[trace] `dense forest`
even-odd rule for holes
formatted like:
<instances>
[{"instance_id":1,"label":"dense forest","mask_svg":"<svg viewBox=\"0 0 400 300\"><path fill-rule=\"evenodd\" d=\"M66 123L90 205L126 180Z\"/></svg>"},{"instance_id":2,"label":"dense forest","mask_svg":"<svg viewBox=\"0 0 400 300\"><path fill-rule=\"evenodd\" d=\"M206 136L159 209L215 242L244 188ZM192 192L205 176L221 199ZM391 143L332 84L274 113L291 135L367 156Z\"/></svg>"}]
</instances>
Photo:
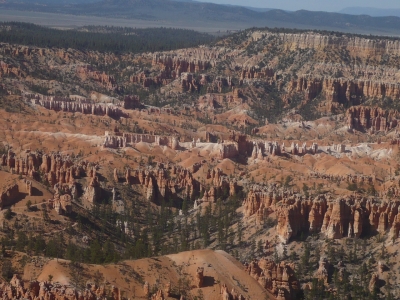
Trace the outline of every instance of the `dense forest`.
<instances>
[{"instance_id":1,"label":"dense forest","mask_svg":"<svg viewBox=\"0 0 400 300\"><path fill-rule=\"evenodd\" d=\"M210 35L190 30L169 28L153 28L141 29L110 27L101 27L97 30L93 27L85 28L85 30L60 30L49 28L27 23L11 22L6 23L0 23L0 42L41 47L72 48L80 50L89 50L118 53L127 52L139 53L144 52L165 51L183 48L192 47L211 42L214 38Z\"/></svg>"}]
</instances>

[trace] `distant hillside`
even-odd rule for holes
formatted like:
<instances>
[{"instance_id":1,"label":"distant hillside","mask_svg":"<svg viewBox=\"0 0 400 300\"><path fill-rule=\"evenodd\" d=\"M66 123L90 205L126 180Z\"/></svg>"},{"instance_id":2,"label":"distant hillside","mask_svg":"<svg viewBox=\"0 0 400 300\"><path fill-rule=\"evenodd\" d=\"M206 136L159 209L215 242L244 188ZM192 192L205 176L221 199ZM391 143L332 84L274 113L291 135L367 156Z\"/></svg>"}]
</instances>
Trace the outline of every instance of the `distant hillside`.
<instances>
[{"instance_id":1,"label":"distant hillside","mask_svg":"<svg viewBox=\"0 0 400 300\"><path fill-rule=\"evenodd\" d=\"M355 33L370 34L398 35L400 31L400 17L372 17L364 15L353 16L348 14L321 12L315 12L303 10L292 12L280 10L257 11L253 9L237 6L222 5L192 1L150 0L104 0L96 3L65 4L37 5L31 3L11 2L0 4L0 9L12 9L94 16L142 20L157 22L163 21L169 24L182 27L195 24L208 24L217 30L221 28L243 29L251 27L275 27L309 29L317 29ZM65 0L71 3L76 0ZM51 0L40 0L51 2Z\"/></svg>"},{"instance_id":2,"label":"distant hillside","mask_svg":"<svg viewBox=\"0 0 400 300\"><path fill-rule=\"evenodd\" d=\"M11 0L7 0L4 2L11 3L29 5L59 5L78 4L91 3L98 2L98 0L17 0L19 1Z\"/></svg>"},{"instance_id":3,"label":"distant hillside","mask_svg":"<svg viewBox=\"0 0 400 300\"><path fill-rule=\"evenodd\" d=\"M339 13L355 15L368 15L374 17L378 17L393 16L400 17L400 9L385 9L366 7L349 7L340 11Z\"/></svg>"}]
</instances>

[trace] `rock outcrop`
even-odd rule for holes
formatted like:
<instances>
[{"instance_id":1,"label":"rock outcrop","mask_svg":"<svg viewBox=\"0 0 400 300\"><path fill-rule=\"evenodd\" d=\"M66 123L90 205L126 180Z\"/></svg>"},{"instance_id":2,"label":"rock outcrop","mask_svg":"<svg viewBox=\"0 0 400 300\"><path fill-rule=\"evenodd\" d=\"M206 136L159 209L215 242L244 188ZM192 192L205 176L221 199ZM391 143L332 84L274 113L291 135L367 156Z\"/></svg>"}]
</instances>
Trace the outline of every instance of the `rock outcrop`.
<instances>
[{"instance_id":1,"label":"rock outcrop","mask_svg":"<svg viewBox=\"0 0 400 300\"><path fill-rule=\"evenodd\" d=\"M11 183L7 186L3 187L1 191L0 192L0 209L4 208L6 206L10 206L16 203L18 200L20 196L19 188L18 184L14 183Z\"/></svg>"},{"instance_id":2,"label":"rock outcrop","mask_svg":"<svg viewBox=\"0 0 400 300\"><path fill-rule=\"evenodd\" d=\"M346 115L347 121L347 125L349 129L354 129L362 131L366 131L369 130L373 132L383 131L384 132L398 127L400 115L398 111L392 110L386 110L376 107L356 106L358 107L352 107L347 111Z\"/></svg>"},{"instance_id":3,"label":"rock outcrop","mask_svg":"<svg viewBox=\"0 0 400 300\"><path fill-rule=\"evenodd\" d=\"M193 175L189 170L166 165L159 163L156 168L148 169L127 170L124 172L126 181L129 184L140 185L143 189L143 193L145 194L148 201L160 201L163 199L190 199L194 200L196 195L199 195L200 191L200 183L194 179Z\"/></svg>"},{"instance_id":4,"label":"rock outcrop","mask_svg":"<svg viewBox=\"0 0 400 300\"><path fill-rule=\"evenodd\" d=\"M271 260L264 258L258 261L256 259L246 266L246 272L257 281L261 286L269 291L277 297L287 300L292 299L297 299L297 294L300 289L299 283L296 278L294 272L294 265L283 262L277 264Z\"/></svg>"},{"instance_id":5,"label":"rock outcrop","mask_svg":"<svg viewBox=\"0 0 400 300\"><path fill-rule=\"evenodd\" d=\"M90 203L96 203L101 195L101 190L99 181L97 176L93 176L95 177L91 178L90 182L86 188L85 189L83 197L86 200Z\"/></svg>"},{"instance_id":6,"label":"rock outcrop","mask_svg":"<svg viewBox=\"0 0 400 300\"><path fill-rule=\"evenodd\" d=\"M292 238L297 236L302 232L306 233L311 232L322 232L327 238L334 239L339 239L345 237L358 237L371 231L379 232L383 234L388 232L396 238L399 237L400 227L400 217L399 210L400 202L396 201L385 201L374 198L369 198L357 196L340 197L335 199L321 195L313 199L305 199L301 196L282 191L273 186L266 188L258 188L256 186L251 189L243 203L245 219L254 216L257 222L262 223L265 217L270 214L275 213L277 221L276 230L282 242L286 243Z\"/></svg>"},{"instance_id":7,"label":"rock outcrop","mask_svg":"<svg viewBox=\"0 0 400 300\"><path fill-rule=\"evenodd\" d=\"M196 287L198 288L202 288L204 285L204 268L200 267L197 270L196 274L195 283Z\"/></svg>"},{"instance_id":8,"label":"rock outcrop","mask_svg":"<svg viewBox=\"0 0 400 300\"><path fill-rule=\"evenodd\" d=\"M329 269L330 265L327 259L325 258L321 258L319 262L319 266L318 270L314 273L314 278L318 278L318 279L323 281L326 284L328 284L329 276Z\"/></svg>"},{"instance_id":9,"label":"rock outcrop","mask_svg":"<svg viewBox=\"0 0 400 300\"><path fill-rule=\"evenodd\" d=\"M108 90L113 91L118 89L118 86L114 77L106 74L105 72L101 72L93 70L91 66L85 66L83 67L77 67L76 72L78 77L84 80L87 78L89 78L97 82L103 87Z\"/></svg>"},{"instance_id":10,"label":"rock outcrop","mask_svg":"<svg viewBox=\"0 0 400 300\"><path fill-rule=\"evenodd\" d=\"M43 299L66 300L78 300L108 299L106 296L106 291L104 287L98 287L95 285L88 284L84 290L80 291L77 290L72 287L55 283L32 281L24 285L22 280L15 274L9 283L5 282L0 283L0 297L3 299ZM116 300L121 299L114 295L110 299Z\"/></svg>"},{"instance_id":11,"label":"rock outcrop","mask_svg":"<svg viewBox=\"0 0 400 300\"><path fill-rule=\"evenodd\" d=\"M92 103L88 101L79 99L80 100L74 101L68 98L64 99L57 99L56 97L48 96L34 95L33 98L28 98L28 95L25 95L27 101L29 101L34 104L39 105L49 110L68 112L72 113L77 112L84 114L88 114L102 116L108 116L114 118L127 117L118 106L112 104L100 103Z\"/></svg>"},{"instance_id":12,"label":"rock outcrop","mask_svg":"<svg viewBox=\"0 0 400 300\"><path fill-rule=\"evenodd\" d=\"M137 97L136 95L131 96L127 95L129 96L125 96L123 102L123 107L126 109L133 109L140 108L141 106L140 100L138 95Z\"/></svg>"},{"instance_id":13,"label":"rock outcrop","mask_svg":"<svg viewBox=\"0 0 400 300\"><path fill-rule=\"evenodd\" d=\"M394 55L400 55L400 42L387 39L370 39L363 37L351 37L344 35L329 35L318 33L277 33L266 31L255 31L250 33L253 41L271 38L272 39L278 39L283 45L284 50L309 49L313 49L317 50L334 48L343 48L348 50L351 55L357 55L361 57L371 57L380 56L391 52Z\"/></svg>"},{"instance_id":14,"label":"rock outcrop","mask_svg":"<svg viewBox=\"0 0 400 300\"><path fill-rule=\"evenodd\" d=\"M369 290L371 293L375 293L374 292L378 287L378 282L379 278L378 274L374 273L373 273L370 280L369 285Z\"/></svg>"},{"instance_id":15,"label":"rock outcrop","mask_svg":"<svg viewBox=\"0 0 400 300\"><path fill-rule=\"evenodd\" d=\"M26 75L20 68L12 66L2 61L0 61L0 78L5 77L13 76L18 78L21 77L25 77Z\"/></svg>"},{"instance_id":16,"label":"rock outcrop","mask_svg":"<svg viewBox=\"0 0 400 300\"><path fill-rule=\"evenodd\" d=\"M364 102L366 99L377 98L381 99L387 97L394 99L400 99L400 86L396 83L387 83L378 81L364 80L350 80L346 78L324 78L300 77L300 78L289 83L289 92L293 92L304 93L306 100L311 100L323 93L324 98L333 105L335 104L358 105Z\"/></svg>"},{"instance_id":17,"label":"rock outcrop","mask_svg":"<svg viewBox=\"0 0 400 300\"><path fill-rule=\"evenodd\" d=\"M175 136L165 136L146 134L122 133L118 132L114 132L107 131L105 134L103 145L104 148L122 148L130 146L132 147L141 142L152 144L159 146L167 146L174 150L180 150L180 145L179 138Z\"/></svg>"},{"instance_id":18,"label":"rock outcrop","mask_svg":"<svg viewBox=\"0 0 400 300\"><path fill-rule=\"evenodd\" d=\"M180 76L183 72L198 73L204 71L212 66L209 61L205 61L196 59L192 59L188 60L188 58L169 55L164 55L154 54L152 62L152 65L160 67L165 73L166 78L176 78Z\"/></svg>"}]
</instances>

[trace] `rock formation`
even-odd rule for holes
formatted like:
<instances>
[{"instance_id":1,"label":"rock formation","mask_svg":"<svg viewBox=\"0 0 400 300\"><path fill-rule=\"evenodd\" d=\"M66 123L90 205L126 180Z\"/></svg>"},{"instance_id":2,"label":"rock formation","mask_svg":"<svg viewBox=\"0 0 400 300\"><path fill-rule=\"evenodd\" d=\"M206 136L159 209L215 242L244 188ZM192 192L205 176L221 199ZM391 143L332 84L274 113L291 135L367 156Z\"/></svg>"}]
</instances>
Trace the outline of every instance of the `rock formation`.
<instances>
[{"instance_id":1,"label":"rock formation","mask_svg":"<svg viewBox=\"0 0 400 300\"><path fill-rule=\"evenodd\" d=\"M135 95L131 96L127 95L129 96L125 96L123 102L123 107L126 109L133 109L140 108L141 106L140 100L138 96Z\"/></svg>"},{"instance_id":2,"label":"rock formation","mask_svg":"<svg viewBox=\"0 0 400 300\"><path fill-rule=\"evenodd\" d=\"M81 99L74 101L69 98L63 99L57 99L56 97L48 96L36 96L35 94L34 98L25 98L34 104L39 105L49 110L68 112L75 113L73 112L78 112L83 114L87 114L103 116L108 116L112 118L117 118L126 116L119 107L112 104L100 103L90 103L89 100L82 101ZM25 97L29 97L26 94Z\"/></svg>"},{"instance_id":3,"label":"rock formation","mask_svg":"<svg viewBox=\"0 0 400 300\"><path fill-rule=\"evenodd\" d=\"M20 194L18 185L15 183L11 183L1 189L0 194L0 209L2 209L6 206L10 206L14 204L19 198Z\"/></svg>"},{"instance_id":4,"label":"rock formation","mask_svg":"<svg viewBox=\"0 0 400 300\"><path fill-rule=\"evenodd\" d=\"M378 282L379 278L378 274L374 273L373 273L370 280L369 285L369 290L372 294L376 290L378 286Z\"/></svg>"},{"instance_id":5,"label":"rock formation","mask_svg":"<svg viewBox=\"0 0 400 300\"><path fill-rule=\"evenodd\" d=\"M106 74L103 72L101 72L93 70L91 66L86 66L82 67L77 67L76 72L78 77L82 79L83 80L87 78L88 77L97 82L103 87L108 90L113 91L118 89L118 86L114 77Z\"/></svg>"},{"instance_id":6,"label":"rock formation","mask_svg":"<svg viewBox=\"0 0 400 300\"><path fill-rule=\"evenodd\" d=\"M138 143L142 142L152 144L159 146L167 146L175 150L179 150L180 145L178 137L172 136L167 137L167 136L152 135L148 134L143 134L125 133L115 132L106 131L103 146L105 148L123 148L129 146L133 146Z\"/></svg>"},{"instance_id":7,"label":"rock formation","mask_svg":"<svg viewBox=\"0 0 400 300\"><path fill-rule=\"evenodd\" d=\"M145 296L148 297L150 293L150 289L149 284L148 282L145 282L143 288Z\"/></svg>"},{"instance_id":8,"label":"rock formation","mask_svg":"<svg viewBox=\"0 0 400 300\"><path fill-rule=\"evenodd\" d=\"M91 180L89 184L85 189L83 197L90 203L94 203L98 200L101 195L101 190L97 175L96 177L95 175Z\"/></svg>"},{"instance_id":9,"label":"rock formation","mask_svg":"<svg viewBox=\"0 0 400 300\"><path fill-rule=\"evenodd\" d=\"M388 111L377 107L356 106L358 107L352 107L346 112L347 124L348 128L363 131L371 130L373 132L383 131L387 131L398 127L398 120L400 116L398 112L393 110Z\"/></svg>"},{"instance_id":10,"label":"rock formation","mask_svg":"<svg viewBox=\"0 0 400 300\"><path fill-rule=\"evenodd\" d=\"M126 182L130 184L134 184L142 186L144 194L145 194L148 201L161 201L161 199L194 199L200 192L200 183L193 178L193 174L187 169L168 166L164 166L163 164L158 164L156 168L143 170L144 169L132 170L127 170L125 173ZM169 178L167 175L168 170L171 175Z\"/></svg>"},{"instance_id":11,"label":"rock formation","mask_svg":"<svg viewBox=\"0 0 400 300\"><path fill-rule=\"evenodd\" d=\"M291 299L296 299L297 293L300 289L299 283L296 278L294 272L294 265L283 262L276 264L272 260L264 258L258 261L256 259L246 266L246 272L257 281L262 287L266 289L272 293L276 296L286 300Z\"/></svg>"},{"instance_id":12,"label":"rock formation","mask_svg":"<svg viewBox=\"0 0 400 300\"><path fill-rule=\"evenodd\" d=\"M84 290L78 291L74 288L56 283L32 281L28 283L26 287L24 287L23 281L15 274L9 283L5 282L0 283L0 297L3 299L34 299L75 300L80 300L107 299L104 287L98 287L95 285L88 284ZM114 295L111 299L117 300L121 299Z\"/></svg>"},{"instance_id":13,"label":"rock formation","mask_svg":"<svg viewBox=\"0 0 400 300\"><path fill-rule=\"evenodd\" d=\"M203 272L204 274L204 268L200 267L198 268L197 269L195 281L195 284L197 288L202 288L204 283L204 277Z\"/></svg>"},{"instance_id":14,"label":"rock formation","mask_svg":"<svg viewBox=\"0 0 400 300\"><path fill-rule=\"evenodd\" d=\"M51 202L51 205L54 210L60 215L65 214L67 214L71 213L72 209L72 198L71 196L67 194L63 195L60 196L57 192L54 196L54 198Z\"/></svg>"},{"instance_id":15,"label":"rock formation","mask_svg":"<svg viewBox=\"0 0 400 300\"><path fill-rule=\"evenodd\" d=\"M396 201L384 201L371 198L351 196L345 197L340 197L335 199L321 195L313 199L305 199L301 196L282 191L273 186L261 188L254 185L248 194L247 198L243 201L244 213L245 218L255 216L258 223L262 223L267 214L276 213L277 223L276 229L281 241L285 243L302 232L322 232L327 238L334 239L339 239L345 237L358 237L370 230L382 233L390 231L391 235L397 238L400 232L399 211L400 202Z\"/></svg>"},{"instance_id":16,"label":"rock formation","mask_svg":"<svg viewBox=\"0 0 400 300\"><path fill-rule=\"evenodd\" d=\"M16 67L14 67L2 61L0 61L0 78L4 76L12 76L10 75L17 77L25 77L26 75L20 68Z\"/></svg>"},{"instance_id":17,"label":"rock formation","mask_svg":"<svg viewBox=\"0 0 400 300\"><path fill-rule=\"evenodd\" d=\"M25 182L27 194L30 196L32 196L32 182L28 180L25 181L27 182Z\"/></svg>"},{"instance_id":18,"label":"rock formation","mask_svg":"<svg viewBox=\"0 0 400 300\"><path fill-rule=\"evenodd\" d=\"M165 300L163 292L160 288L156 293L151 296L151 300Z\"/></svg>"},{"instance_id":19,"label":"rock formation","mask_svg":"<svg viewBox=\"0 0 400 300\"><path fill-rule=\"evenodd\" d=\"M326 284L328 284L329 276L329 268L330 266L328 260L325 258L321 258L319 262L319 266L318 270L314 273L314 278L319 278L317 279L321 280Z\"/></svg>"},{"instance_id":20,"label":"rock formation","mask_svg":"<svg viewBox=\"0 0 400 300\"><path fill-rule=\"evenodd\" d=\"M207 61L197 60L194 59L190 60L185 59L187 58L168 55L164 55L154 54L153 58L152 65L161 67L165 73L167 78L179 77L183 72L198 73L204 71L210 67L211 67L211 63Z\"/></svg>"}]
</instances>

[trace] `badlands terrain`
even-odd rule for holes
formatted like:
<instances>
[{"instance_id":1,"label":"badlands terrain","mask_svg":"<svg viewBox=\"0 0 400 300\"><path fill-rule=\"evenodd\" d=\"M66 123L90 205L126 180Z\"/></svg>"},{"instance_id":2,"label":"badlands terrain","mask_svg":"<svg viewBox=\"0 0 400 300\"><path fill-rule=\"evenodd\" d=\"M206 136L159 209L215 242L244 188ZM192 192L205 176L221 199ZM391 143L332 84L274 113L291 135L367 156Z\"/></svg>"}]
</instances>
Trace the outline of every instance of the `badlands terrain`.
<instances>
[{"instance_id":1,"label":"badlands terrain","mask_svg":"<svg viewBox=\"0 0 400 300\"><path fill-rule=\"evenodd\" d=\"M0 177L1 299L362 299L400 299L400 263L398 256L400 222L399 110L400 43L398 39L315 31L250 29L194 47L153 52L109 51L83 48L48 47L8 43L0 43ZM116 29L89 27L80 31L105 34ZM1 29L11 32L16 24L9 24Z\"/></svg>"}]
</instances>

